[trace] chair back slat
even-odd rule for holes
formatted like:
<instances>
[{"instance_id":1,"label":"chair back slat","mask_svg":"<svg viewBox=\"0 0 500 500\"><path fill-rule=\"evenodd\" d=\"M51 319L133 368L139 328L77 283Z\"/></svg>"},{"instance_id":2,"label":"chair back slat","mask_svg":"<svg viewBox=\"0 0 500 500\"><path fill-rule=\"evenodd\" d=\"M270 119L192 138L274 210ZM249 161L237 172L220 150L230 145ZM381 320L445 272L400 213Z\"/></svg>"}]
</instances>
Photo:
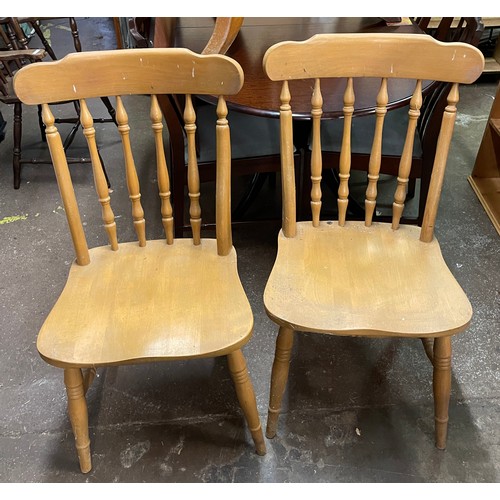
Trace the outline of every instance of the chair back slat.
<instances>
[{"instance_id":1,"label":"chair back slat","mask_svg":"<svg viewBox=\"0 0 500 500\"><path fill-rule=\"evenodd\" d=\"M163 133L162 113L156 95L151 95L151 100L150 117L154 134L156 155L157 172L158 186L161 203L161 207L162 223L164 228L167 244L173 244L174 236L173 228L174 224L173 213L171 202L170 182L165 155L162 131Z\"/></svg>"},{"instance_id":2,"label":"chair back slat","mask_svg":"<svg viewBox=\"0 0 500 500\"><path fill-rule=\"evenodd\" d=\"M350 76L347 81L346 89L344 93L344 102L343 111L344 121L342 141L341 152L339 162L339 179L338 198L337 202L339 215L338 216L338 222L341 227L345 224L348 202L349 190L348 181L350 176L351 156L351 135L352 117L354 110L354 106L355 98L353 84L353 80Z\"/></svg>"},{"instance_id":3,"label":"chair back slat","mask_svg":"<svg viewBox=\"0 0 500 500\"><path fill-rule=\"evenodd\" d=\"M45 132L62 200L65 211L76 256L76 262L80 265L86 265L90 263L89 252L72 183L67 161L59 132L55 126L55 119L48 104L42 104L42 118L46 128Z\"/></svg>"},{"instance_id":4,"label":"chair back slat","mask_svg":"<svg viewBox=\"0 0 500 500\"><path fill-rule=\"evenodd\" d=\"M227 106L224 98L220 95L217 106L216 143L217 148L216 167L216 223L217 247L219 255L227 255L230 251L232 247L231 218L231 161L230 132L227 118L228 112Z\"/></svg>"},{"instance_id":5,"label":"chair back slat","mask_svg":"<svg viewBox=\"0 0 500 500\"><path fill-rule=\"evenodd\" d=\"M91 160L95 187L102 209L102 217L110 245L112 250L118 250L118 245L116 225L114 214L110 204L111 200L107 183L102 164L101 159L99 155L95 138L96 133L93 124L93 118L84 99L80 99L80 118L83 128L83 133L86 138Z\"/></svg>"},{"instance_id":6,"label":"chair back slat","mask_svg":"<svg viewBox=\"0 0 500 500\"><path fill-rule=\"evenodd\" d=\"M196 115L192 101L191 95L186 95L186 99L184 113L185 128L187 139L188 165L187 180L188 178L188 192L190 203L189 210L193 241L194 245L199 245L201 238L201 216L200 193L200 183L197 159L196 138Z\"/></svg>"},{"instance_id":7,"label":"chair back slat","mask_svg":"<svg viewBox=\"0 0 500 500\"><path fill-rule=\"evenodd\" d=\"M294 162L293 151L294 153L292 111L290 103L291 97L288 81L284 80L282 86L280 97L280 139L281 161L282 189L283 206L282 225L285 237L294 237L296 233L296 199Z\"/></svg>"},{"instance_id":8,"label":"chair back slat","mask_svg":"<svg viewBox=\"0 0 500 500\"><path fill-rule=\"evenodd\" d=\"M393 229L397 229L403 212L412 161L414 142L418 119L420 115L420 110L422 103L422 80L418 80L410 102L410 107L408 113L408 122L407 131L399 166L397 181L397 185L394 197L393 208L392 225Z\"/></svg>"},{"instance_id":9,"label":"chair back slat","mask_svg":"<svg viewBox=\"0 0 500 500\"><path fill-rule=\"evenodd\" d=\"M116 115L118 126L118 130L121 137L125 164L126 178L127 185L132 207L132 213L134 228L136 232L140 246L146 246L146 241L144 212L140 199L141 197L138 176L132 152L130 140L130 127L128 121L128 116L120 96L116 96Z\"/></svg>"},{"instance_id":10,"label":"chair back slat","mask_svg":"<svg viewBox=\"0 0 500 500\"><path fill-rule=\"evenodd\" d=\"M448 95L447 105L443 114L442 124L438 139L427 199L425 209L420 236L420 240L424 242L430 242L433 238L435 222L443 183L447 157L453 132L457 109L456 106L459 100L459 84L454 82Z\"/></svg>"},{"instance_id":11,"label":"chair back slat","mask_svg":"<svg viewBox=\"0 0 500 500\"><path fill-rule=\"evenodd\" d=\"M322 168L321 137L321 130L320 132L323 101L320 85L320 79L316 79L311 101L312 107L311 116L312 114L312 143L311 166L311 206L313 227L319 226L321 207L321 200L322 194L321 190Z\"/></svg>"},{"instance_id":12,"label":"chair back slat","mask_svg":"<svg viewBox=\"0 0 500 500\"><path fill-rule=\"evenodd\" d=\"M387 78L383 78L381 84L379 92L377 96L376 109L376 119L374 137L370 156L368 172L368 185L366 190L365 205L365 226L371 225L376 205L377 191L377 186L380 171L382 154L382 137L384 121L387 110L388 97L387 86Z\"/></svg>"}]
</instances>

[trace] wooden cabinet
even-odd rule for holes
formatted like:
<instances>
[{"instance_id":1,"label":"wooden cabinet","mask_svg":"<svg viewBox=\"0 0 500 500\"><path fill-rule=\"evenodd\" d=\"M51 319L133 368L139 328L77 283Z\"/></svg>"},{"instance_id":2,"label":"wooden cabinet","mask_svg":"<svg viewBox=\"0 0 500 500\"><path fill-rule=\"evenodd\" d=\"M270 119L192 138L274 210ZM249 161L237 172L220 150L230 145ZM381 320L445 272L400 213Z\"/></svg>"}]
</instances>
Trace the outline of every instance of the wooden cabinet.
<instances>
[{"instance_id":1,"label":"wooden cabinet","mask_svg":"<svg viewBox=\"0 0 500 500\"><path fill-rule=\"evenodd\" d=\"M500 234L500 83L497 88L496 94L482 140L471 175L468 178L471 185L499 234Z\"/></svg>"}]
</instances>

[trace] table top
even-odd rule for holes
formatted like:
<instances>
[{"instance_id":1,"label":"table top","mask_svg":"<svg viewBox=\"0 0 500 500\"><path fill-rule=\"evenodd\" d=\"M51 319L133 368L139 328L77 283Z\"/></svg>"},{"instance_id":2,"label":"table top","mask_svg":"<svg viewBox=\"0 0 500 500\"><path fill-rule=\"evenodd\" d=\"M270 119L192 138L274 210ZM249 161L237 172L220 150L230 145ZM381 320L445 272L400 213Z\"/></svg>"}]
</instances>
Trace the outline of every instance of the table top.
<instances>
[{"instance_id":1,"label":"table top","mask_svg":"<svg viewBox=\"0 0 500 500\"><path fill-rule=\"evenodd\" d=\"M332 18L279 18L245 18L239 33L226 54L239 62L244 70L245 82L239 94L234 96L227 96L226 101L230 108L261 116L279 117L281 82L273 82L263 73L262 62L264 54L269 47L278 42L288 40L305 40L318 33L423 33L417 25L404 25L390 26L381 18L352 17ZM175 30L174 45L188 48L196 52L201 52L209 39L214 25L214 18L179 18ZM342 115L343 95L345 88L345 79L322 79L322 86L324 118L334 118ZM369 114L375 111L376 96L380 86L380 79L367 79L355 81L355 115ZM310 79L290 82L292 112L295 119L310 119L311 95L313 83ZM399 107L407 104L415 87L415 81L391 79L388 86L389 98L388 109ZM426 82L423 88L429 87L432 82Z\"/></svg>"}]
</instances>

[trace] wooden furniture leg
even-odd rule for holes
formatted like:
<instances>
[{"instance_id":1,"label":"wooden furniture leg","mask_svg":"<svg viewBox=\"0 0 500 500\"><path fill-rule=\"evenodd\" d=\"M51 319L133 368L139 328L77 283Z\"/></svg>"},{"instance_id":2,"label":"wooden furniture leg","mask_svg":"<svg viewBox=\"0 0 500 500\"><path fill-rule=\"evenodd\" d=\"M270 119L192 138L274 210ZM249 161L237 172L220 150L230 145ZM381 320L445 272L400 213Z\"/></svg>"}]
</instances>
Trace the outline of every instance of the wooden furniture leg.
<instances>
[{"instance_id":1,"label":"wooden furniture leg","mask_svg":"<svg viewBox=\"0 0 500 500\"><path fill-rule=\"evenodd\" d=\"M446 447L447 432L448 422L448 412L451 388L451 337L441 337L435 339L433 363L434 367L433 374L433 386L435 414L435 430L436 448L444 450Z\"/></svg>"},{"instance_id":2,"label":"wooden furniture leg","mask_svg":"<svg viewBox=\"0 0 500 500\"><path fill-rule=\"evenodd\" d=\"M285 390L288 377L290 359L293 342L294 331L288 328L280 327L276 343L276 348L274 361L272 369L271 379L270 398L266 431L266 437L270 439L276 435L277 425L280 412L282 399Z\"/></svg>"},{"instance_id":3,"label":"wooden furniture leg","mask_svg":"<svg viewBox=\"0 0 500 500\"><path fill-rule=\"evenodd\" d=\"M434 338L421 338L422 343L426 354L431 363L433 364L434 356Z\"/></svg>"},{"instance_id":4,"label":"wooden furniture leg","mask_svg":"<svg viewBox=\"0 0 500 500\"><path fill-rule=\"evenodd\" d=\"M90 442L88 428L88 419L87 406L85 396L84 383L81 370L77 368L64 369L64 378L68 399L68 408L69 416L74 434L76 447L80 464L81 471L84 473L90 472L91 468Z\"/></svg>"},{"instance_id":5,"label":"wooden furniture leg","mask_svg":"<svg viewBox=\"0 0 500 500\"><path fill-rule=\"evenodd\" d=\"M259 417L257 409L256 400L253 388L248 372L245 359L240 349L227 355L228 361L229 369L234 382L238 399L248 424L256 449L257 455L265 455L266 449Z\"/></svg>"},{"instance_id":6,"label":"wooden furniture leg","mask_svg":"<svg viewBox=\"0 0 500 500\"><path fill-rule=\"evenodd\" d=\"M84 393L86 396L86 394L92 383L96 375L96 369L97 368L94 367L84 370L82 374L83 378L83 383Z\"/></svg>"},{"instance_id":7,"label":"wooden furniture leg","mask_svg":"<svg viewBox=\"0 0 500 500\"><path fill-rule=\"evenodd\" d=\"M13 151L13 164L14 186L15 189L19 189L21 180L21 154L22 126L22 108L20 102L16 102L14 105L14 125L13 129L14 133L13 142L14 142Z\"/></svg>"}]
</instances>

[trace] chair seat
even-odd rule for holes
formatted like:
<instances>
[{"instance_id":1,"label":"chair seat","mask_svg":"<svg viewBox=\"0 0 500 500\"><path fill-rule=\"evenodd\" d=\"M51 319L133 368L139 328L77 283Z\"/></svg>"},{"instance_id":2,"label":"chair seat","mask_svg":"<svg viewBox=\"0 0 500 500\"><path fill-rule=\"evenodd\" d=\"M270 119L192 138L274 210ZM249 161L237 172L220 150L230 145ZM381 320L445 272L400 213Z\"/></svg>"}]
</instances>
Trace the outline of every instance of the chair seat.
<instances>
[{"instance_id":1,"label":"chair seat","mask_svg":"<svg viewBox=\"0 0 500 500\"><path fill-rule=\"evenodd\" d=\"M296 330L345 335L431 337L456 333L466 328L472 316L471 305L443 259L438 242L424 243L419 240L420 227L402 225L396 232L387 223L375 223L370 227L365 227L364 222L347 222L343 228L336 222L323 222L315 229L310 222L297 223L297 237L287 239L281 231L278 240L278 255L264 294L264 303L269 316L280 325Z\"/></svg>"},{"instance_id":2,"label":"chair seat","mask_svg":"<svg viewBox=\"0 0 500 500\"><path fill-rule=\"evenodd\" d=\"M60 367L106 365L118 364L122 362L149 361L222 355L233 351L247 342L252 333L253 319L251 309L237 274L236 252L233 248L227 257L217 256L217 244L215 240L203 239L200 246L194 246L191 239L180 239L168 246L164 240L148 241L147 246L142 248L136 243L122 243L115 253L108 247L100 247L90 250L91 263L86 266L72 265L66 286L39 333L37 345L40 354L47 362Z\"/></svg>"}]
</instances>

